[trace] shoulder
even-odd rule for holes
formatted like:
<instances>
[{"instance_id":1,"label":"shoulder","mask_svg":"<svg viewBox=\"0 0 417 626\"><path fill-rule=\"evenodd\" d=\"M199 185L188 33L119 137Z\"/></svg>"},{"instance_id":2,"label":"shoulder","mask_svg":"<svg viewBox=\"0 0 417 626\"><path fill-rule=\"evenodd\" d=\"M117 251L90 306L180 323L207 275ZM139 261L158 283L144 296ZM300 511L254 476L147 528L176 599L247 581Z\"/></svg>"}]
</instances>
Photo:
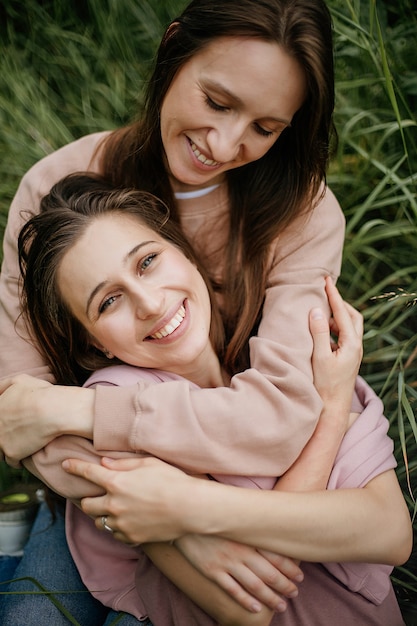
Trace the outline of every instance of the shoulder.
<instances>
[{"instance_id":1,"label":"shoulder","mask_svg":"<svg viewBox=\"0 0 417 626\"><path fill-rule=\"evenodd\" d=\"M32 166L24 176L21 183L21 187L33 190L31 191L40 197L46 194L55 183L68 174L79 171L97 171L98 167L97 150L101 141L110 133L106 131L84 136L60 148L42 159Z\"/></svg>"},{"instance_id":2,"label":"shoulder","mask_svg":"<svg viewBox=\"0 0 417 626\"><path fill-rule=\"evenodd\" d=\"M322 194L312 210L311 217L314 218L314 217L328 220L334 227L345 229L345 217L341 207L333 191L327 186L322 189Z\"/></svg>"},{"instance_id":3,"label":"shoulder","mask_svg":"<svg viewBox=\"0 0 417 626\"><path fill-rule=\"evenodd\" d=\"M285 267L286 263L290 264L290 269L294 270L296 266L306 267L310 264L321 267L334 276L338 275L345 234L345 218L339 203L330 188L323 186L312 206L307 209L293 220L279 235L273 243L271 265L276 266L280 264L281 269Z\"/></svg>"},{"instance_id":4,"label":"shoulder","mask_svg":"<svg viewBox=\"0 0 417 626\"><path fill-rule=\"evenodd\" d=\"M303 225L303 229L307 236L326 233L328 235L332 233L341 233L344 237L345 225L345 217L341 207L335 195L327 185L322 187L312 206L295 220L295 226L299 228Z\"/></svg>"},{"instance_id":5,"label":"shoulder","mask_svg":"<svg viewBox=\"0 0 417 626\"><path fill-rule=\"evenodd\" d=\"M99 151L100 143L110 132L106 131L85 136L67 145L48 155L33 165L23 177L8 211L8 221L6 231L6 239L11 242L12 249L14 248L18 233L23 224L29 216L39 212L40 201L50 190L55 183L68 174L83 171L99 172Z\"/></svg>"}]
</instances>

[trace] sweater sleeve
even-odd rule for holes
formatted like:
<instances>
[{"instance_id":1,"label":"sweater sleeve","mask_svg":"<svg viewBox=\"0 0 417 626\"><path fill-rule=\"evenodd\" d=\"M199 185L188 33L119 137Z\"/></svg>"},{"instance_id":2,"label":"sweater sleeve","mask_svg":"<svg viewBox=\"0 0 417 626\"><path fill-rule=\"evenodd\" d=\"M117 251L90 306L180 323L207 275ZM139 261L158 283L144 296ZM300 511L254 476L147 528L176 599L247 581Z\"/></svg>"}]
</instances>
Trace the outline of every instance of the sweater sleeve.
<instances>
[{"instance_id":1,"label":"sweater sleeve","mask_svg":"<svg viewBox=\"0 0 417 626\"><path fill-rule=\"evenodd\" d=\"M24 222L34 213L38 213L41 199L59 179L70 173L87 170L97 171L97 162L93 158L97 145L106 133L97 133L82 138L52 153L34 165L23 178L10 207L3 242L3 259L0 278L0 378L17 373L27 373L53 382L53 378L41 355L28 337L20 312L19 291L19 280L20 272L18 262L17 242L18 234Z\"/></svg>"},{"instance_id":2,"label":"sweater sleeve","mask_svg":"<svg viewBox=\"0 0 417 626\"><path fill-rule=\"evenodd\" d=\"M323 198L309 215L298 218L276 241L271 252L270 270L262 319L257 336L250 340L251 368L233 377L229 388L193 390L184 382L166 382L162 388L143 384L123 388L111 389L103 387L96 389L94 442L97 449L126 449L147 452L172 463L179 462L187 471L264 476L279 476L291 466L314 430L323 405L314 387L311 366L312 341L308 325L308 315L311 308L317 306L328 307L324 289L324 277L329 274L335 278L339 275L344 234L344 217L334 196L328 189Z\"/></svg>"},{"instance_id":3,"label":"sweater sleeve","mask_svg":"<svg viewBox=\"0 0 417 626\"><path fill-rule=\"evenodd\" d=\"M81 477L68 474L62 467L63 461L69 458L74 458L97 464L100 464L102 456L113 458L138 458L138 453L126 451L103 450L98 453L95 449L91 440L82 437L71 435L63 435L56 438L43 448L24 461L24 465L35 475L54 491L64 497L77 502L84 497L92 497L104 494L103 489ZM82 386L89 388L93 388L97 386L110 386L125 385L139 380L146 381L150 384L155 384L170 380L175 380L180 378L174 374L153 369L138 368L125 365L115 365L95 371Z\"/></svg>"}]
</instances>

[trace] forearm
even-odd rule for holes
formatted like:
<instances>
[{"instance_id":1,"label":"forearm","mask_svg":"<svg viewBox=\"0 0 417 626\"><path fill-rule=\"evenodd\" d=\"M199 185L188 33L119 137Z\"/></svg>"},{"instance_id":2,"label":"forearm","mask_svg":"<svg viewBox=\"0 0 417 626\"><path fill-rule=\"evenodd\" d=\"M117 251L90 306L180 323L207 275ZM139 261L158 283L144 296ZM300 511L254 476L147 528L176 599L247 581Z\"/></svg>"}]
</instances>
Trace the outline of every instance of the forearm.
<instances>
[{"instance_id":1,"label":"forearm","mask_svg":"<svg viewBox=\"0 0 417 626\"><path fill-rule=\"evenodd\" d=\"M277 491L299 492L308 491L325 490L341 443L345 434L347 421L345 407L337 405L324 407L319 422L313 435L296 461L286 473L280 478L275 487ZM358 414L350 414L352 421Z\"/></svg>"},{"instance_id":2,"label":"forearm","mask_svg":"<svg viewBox=\"0 0 417 626\"><path fill-rule=\"evenodd\" d=\"M161 572L177 586L189 598L222 626L267 626L272 619L273 611L264 606L260 613L251 613L244 609L216 584L205 577L187 561L176 547L167 543L152 543L142 545L143 550Z\"/></svg>"},{"instance_id":3,"label":"forearm","mask_svg":"<svg viewBox=\"0 0 417 626\"><path fill-rule=\"evenodd\" d=\"M38 412L41 415L50 416L50 433L55 437L63 435L74 435L93 440L94 408L95 390L81 387L71 386L60 386L54 385L42 399L42 405Z\"/></svg>"},{"instance_id":4,"label":"forearm","mask_svg":"<svg viewBox=\"0 0 417 626\"><path fill-rule=\"evenodd\" d=\"M304 493L290 493L240 490L223 485L201 482L184 495L185 503L175 504L189 513L187 532L214 534L301 560L314 562L337 561L352 561L394 564L401 563L409 548L410 532L410 519L394 473L390 471L380 475L363 488Z\"/></svg>"},{"instance_id":5,"label":"forearm","mask_svg":"<svg viewBox=\"0 0 417 626\"><path fill-rule=\"evenodd\" d=\"M54 491L60 495L71 500L78 505L80 499L88 496L92 497L103 494L104 490L90 481L74 475L70 475L62 469L62 462L69 457L79 459L99 465L103 456L95 450L91 440L75 436L65 435L57 438L34 455L23 461L26 468ZM107 451L107 456L111 458L139 458L135 453Z\"/></svg>"}]
</instances>

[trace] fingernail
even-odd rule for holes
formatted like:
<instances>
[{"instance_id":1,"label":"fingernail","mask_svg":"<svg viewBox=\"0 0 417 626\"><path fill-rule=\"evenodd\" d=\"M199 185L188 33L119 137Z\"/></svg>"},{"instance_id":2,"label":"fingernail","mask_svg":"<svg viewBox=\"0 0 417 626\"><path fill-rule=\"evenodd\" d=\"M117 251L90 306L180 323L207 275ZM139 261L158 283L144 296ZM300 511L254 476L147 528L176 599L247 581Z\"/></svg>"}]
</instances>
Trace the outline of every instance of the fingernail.
<instances>
[{"instance_id":1,"label":"fingernail","mask_svg":"<svg viewBox=\"0 0 417 626\"><path fill-rule=\"evenodd\" d=\"M323 311L319 308L313 308L311 312L312 319L323 319L324 317Z\"/></svg>"},{"instance_id":2,"label":"fingernail","mask_svg":"<svg viewBox=\"0 0 417 626\"><path fill-rule=\"evenodd\" d=\"M70 464L68 460L64 460L62 463L62 466L64 470L68 470L70 466Z\"/></svg>"},{"instance_id":3,"label":"fingernail","mask_svg":"<svg viewBox=\"0 0 417 626\"><path fill-rule=\"evenodd\" d=\"M276 611L281 612L281 613L285 611L287 607L286 603L282 602L281 602L277 605L276 610Z\"/></svg>"},{"instance_id":4,"label":"fingernail","mask_svg":"<svg viewBox=\"0 0 417 626\"><path fill-rule=\"evenodd\" d=\"M255 613L259 613L261 611L262 607L261 605L257 603L253 603L250 608L251 608L251 611Z\"/></svg>"},{"instance_id":5,"label":"fingernail","mask_svg":"<svg viewBox=\"0 0 417 626\"><path fill-rule=\"evenodd\" d=\"M291 592L288 594L287 595L288 598L293 598L297 597L299 592L298 591L296 588L295 590Z\"/></svg>"}]
</instances>

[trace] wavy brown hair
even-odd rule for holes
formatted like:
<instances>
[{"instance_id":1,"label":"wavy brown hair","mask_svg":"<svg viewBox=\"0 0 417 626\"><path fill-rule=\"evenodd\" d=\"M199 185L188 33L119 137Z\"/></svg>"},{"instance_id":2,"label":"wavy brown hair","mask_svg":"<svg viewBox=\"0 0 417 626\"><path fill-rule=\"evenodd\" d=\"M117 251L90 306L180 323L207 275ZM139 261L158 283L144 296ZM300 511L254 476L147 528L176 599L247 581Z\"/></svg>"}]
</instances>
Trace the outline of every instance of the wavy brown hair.
<instances>
[{"instance_id":1,"label":"wavy brown hair","mask_svg":"<svg viewBox=\"0 0 417 626\"><path fill-rule=\"evenodd\" d=\"M103 353L91 344L91 338L83 326L73 315L61 296L57 280L60 263L67 251L73 247L93 220L104 214L117 214L131 216L160 234L164 238L181 249L185 256L197 266L207 283L212 305L210 337L219 358L223 359L223 328L220 314L214 300L209 280L178 225L170 219L167 207L150 193L131 189L116 189L99 177L89 174L72 174L54 185L49 194L41 200L40 213L31 217L21 229L18 240L19 260L22 278L21 302L23 314L30 332L48 363L57 382L61 384L82 384L91 372L114 363L106 358Z\"/></svg>"},{"instance_id":2,"label":"wavy brown hair","mask_svg":"<svg viewBox=\"0 0 417 626\"><path fill-rule=\"evenodd\" d=\"M225 360L230 370L241 370L248 365L248 338L255 332L260 319L266 285L268 253L271 242L298 215L312 205L325 178L333 129L332 116L334 105L334 79L331 20L329 12L323 0L193 0L167 30L158 50L153 73L149 81L141 121L114 132L106 140L102 157L102 174L115 185L126 185L149 191L162 198L170 209L172 220L179 221L176 204L165 167L159 119L162 104L168 89L181 67L193 56L218 38L224 36L253 37L280 45L289 55L296 59L304 70L307 86L305 101L295 115L291 125L261 159L227 173L230 207L230 229L223 284L213 286L223 291L225 303L224 316L227 346Z\"/></svg>"}]
</instances>

